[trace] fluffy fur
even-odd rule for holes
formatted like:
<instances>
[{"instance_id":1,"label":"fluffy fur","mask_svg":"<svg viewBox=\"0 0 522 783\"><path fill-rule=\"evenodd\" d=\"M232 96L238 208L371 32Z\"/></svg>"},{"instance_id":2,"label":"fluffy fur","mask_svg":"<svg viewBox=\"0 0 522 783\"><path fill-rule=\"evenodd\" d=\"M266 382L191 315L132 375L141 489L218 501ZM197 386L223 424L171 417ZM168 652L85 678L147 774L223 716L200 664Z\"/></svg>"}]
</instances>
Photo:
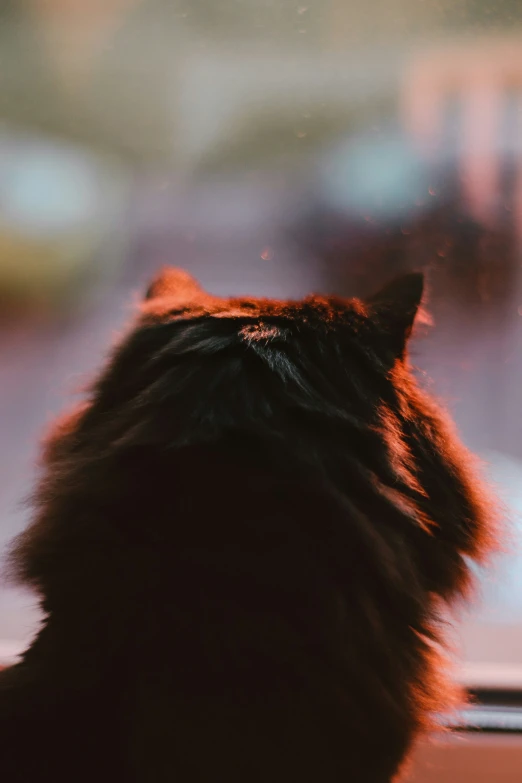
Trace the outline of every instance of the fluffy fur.
<instances>
[{"instance_id":1,"label":"fluffy fur","mask_svg":"<svg viewBox=\"0 0 522 783\"><path fill-rule=\"evenodd\" d=\"M57 423L45 447L43 476L35 497L36 518L16 544L12 560L19 578L39 592L47 620L20 663L0 674L0 760L5 781L87 781L288 783L387 783L395 775L420 730L449 703L451 692L440 676L441 608L469 588L469 558L482 561L492 545L491 510L469 456L436 404L417 387L407 361L407 341L422 298L422 276L408 274L368 301L313 297L297 302L214 298L183 272L168 269L151 285L136 322L80 408Z\"/></svg>"}]
</instances>

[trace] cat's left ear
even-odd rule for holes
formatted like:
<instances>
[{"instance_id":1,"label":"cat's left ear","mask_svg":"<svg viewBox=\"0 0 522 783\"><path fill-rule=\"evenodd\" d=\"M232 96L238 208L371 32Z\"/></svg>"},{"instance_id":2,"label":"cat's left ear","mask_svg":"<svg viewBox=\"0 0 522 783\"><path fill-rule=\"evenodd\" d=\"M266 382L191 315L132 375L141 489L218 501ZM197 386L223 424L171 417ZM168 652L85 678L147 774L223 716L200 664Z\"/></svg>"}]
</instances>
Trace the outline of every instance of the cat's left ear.
<instances>
[{"instance_id":1,"label":"cat's left ear","mask_svg":"<svg viewBox=\"0 0 522 783\"><path fill-rule=\"evenodd\" d=\"M145 296L146 301L162 297L174 297L181 300L185 299L188 301L203 293L198 281L183 269L171 267L164 267L151 282L148 287Z\"/></svg>"},{"instance_id":2,"label":"cat's left ear","mask_svg":"<svg viewBox=\"0 0 522 783\"><path fill-rule=\"evenodd\" d=\"M369 315L382 332L383 342L395 358L402 358L418 312L421 305L424 289L424 275L420 273L412 273L400 277L388 284L375 295L366 300L369 310Z\"/></svg>"}]
</instances>

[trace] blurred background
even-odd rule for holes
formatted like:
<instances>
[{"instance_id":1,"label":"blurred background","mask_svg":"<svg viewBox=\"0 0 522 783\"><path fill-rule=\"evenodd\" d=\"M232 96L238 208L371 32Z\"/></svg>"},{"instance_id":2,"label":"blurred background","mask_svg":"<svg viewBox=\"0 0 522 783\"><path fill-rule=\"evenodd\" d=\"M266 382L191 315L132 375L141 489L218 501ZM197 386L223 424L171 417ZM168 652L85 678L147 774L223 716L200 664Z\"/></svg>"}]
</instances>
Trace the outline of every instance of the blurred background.
<instances>
[{"instance_id":1,"label":"blurred background","mask_svg":"<svg viewBox=\"0 0 522 783\"><path fill-rule=\"evenodd\" d=\"M522 684L522 530L518 533L522 499L522 7L519 0L73 0L1 0L0 7L0 543L2 550L28 520L24 501L32 484L41 428L80 390L125 322L152 272L164 263L185 266L213 293L298 296L314 291L363 296L400 271L426 268L434 324L415 345L413 358L423 380L451 409L466 443L481 454L510 511L515 533L510 549L483 582L474 610L457 621L463 678ZM0 592L0 662L9 660L33 634L39 617L32 596L5 586Z\"/></svg>"}]
</instances>

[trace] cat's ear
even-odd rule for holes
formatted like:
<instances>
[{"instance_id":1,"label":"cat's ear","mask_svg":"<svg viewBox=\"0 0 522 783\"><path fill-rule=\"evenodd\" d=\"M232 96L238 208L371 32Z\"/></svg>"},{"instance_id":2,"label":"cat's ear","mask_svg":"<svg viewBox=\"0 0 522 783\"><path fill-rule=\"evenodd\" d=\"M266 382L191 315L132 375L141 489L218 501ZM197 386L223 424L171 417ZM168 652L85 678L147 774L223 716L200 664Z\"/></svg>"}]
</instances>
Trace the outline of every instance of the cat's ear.
<instances>
[{"instance_id":1,"label":"cat's ear","mask_svg":"<svg viewBox=\"0 0 522 783\"><path fill-rule=\"evenodd\" d=\"M392 352L394 357L400 358L404 355L407 343L412 331L415 320L421 305L424 289L424 275L420 273L412 273L399 277L388 284L373 296L366 300L370 316L380 329L386 349Z\"/></svg>"},{"instance_id":2,"label":"cat's ear","mask_svg":"<svg viewBox=\"0 0 522 783\"><path fill-rule=\"evenodd\" d=\"M174 297L180 301L185 300L188 302L192 300L203 292L198 282L188 273L182 269L171 267L165 267L154 278L148 286L145 296L146 301L162 297Z\"/></svg>"}]
</instances>

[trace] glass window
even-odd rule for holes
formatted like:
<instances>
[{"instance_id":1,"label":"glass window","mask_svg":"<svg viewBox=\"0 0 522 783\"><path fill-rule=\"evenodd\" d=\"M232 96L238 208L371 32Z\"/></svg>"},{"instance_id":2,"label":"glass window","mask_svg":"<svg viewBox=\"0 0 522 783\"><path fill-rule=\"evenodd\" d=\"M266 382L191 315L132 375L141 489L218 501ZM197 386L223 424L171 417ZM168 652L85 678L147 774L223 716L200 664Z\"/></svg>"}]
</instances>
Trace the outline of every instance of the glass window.
<instances>
[{"instance_id":1,"label":"glass window","mask_svg":"<svg viewBox=\"0 0 522 783\"><path fill-rule=\"evenodd\" d=\"M522 268L519 260L522 242L522 7L518 0L376 0L370 3L318 0L10 0L0 9L0 405L2 420L0 488L0 543L4 546L28 519L23 500L32 485L36 444L43 427L87 377L126 318L130 300L160 264L184 265L215 293L298 296L318 289L343 295L363 295L402 270L423 267L428 273L434 326L414 347L414 362L452 410L465 441L484 457L517 526L522 507ZM522 565L517 534L511 550L482 582L482 601L460 625L468 679L522 680ZM11 588L0 591L0 658L9 659L32 634L38 618L32 597Z\"/></svg>"}]
</instances>

